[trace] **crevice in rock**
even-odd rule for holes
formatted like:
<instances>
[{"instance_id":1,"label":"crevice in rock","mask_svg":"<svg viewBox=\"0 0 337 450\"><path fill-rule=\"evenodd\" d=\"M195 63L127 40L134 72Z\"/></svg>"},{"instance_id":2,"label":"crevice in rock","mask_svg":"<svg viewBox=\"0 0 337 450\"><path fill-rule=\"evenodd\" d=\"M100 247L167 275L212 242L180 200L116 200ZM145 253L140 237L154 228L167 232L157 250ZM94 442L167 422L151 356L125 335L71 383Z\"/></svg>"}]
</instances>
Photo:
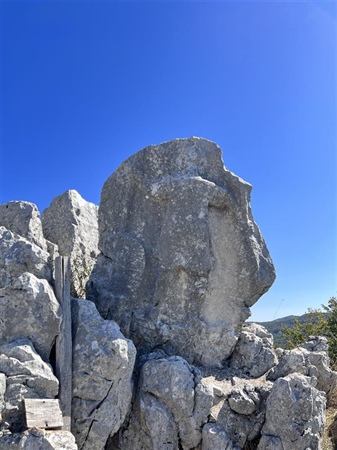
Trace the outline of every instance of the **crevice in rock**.
<instances>
[{"instance_id":1,"label":"crevice in rock","mask_svg":"<svg viewBox=\"0 0 337 450\"><path fill-rule=\"evenodd\" d=\"M114 383L112 383L106 394L102 400L89 412L88 417L90 417L95 411L99 409L101 405L102 405L109 395L114 385Z\"/></svg>"},{"instance_id":2,"label":"crevice in rock","mask_svg":"<svg viewBox=\"0 0 337 450\"><path fill-rule=\"evenodd\" d=\"M83 449L85 446L91 431L92 427L95 421L96 422L98 421L95 419L94 418L90 424L86 437L83 444L82 445L80 449L80 450L84 450Z\"/></svg>"}]
</instances>

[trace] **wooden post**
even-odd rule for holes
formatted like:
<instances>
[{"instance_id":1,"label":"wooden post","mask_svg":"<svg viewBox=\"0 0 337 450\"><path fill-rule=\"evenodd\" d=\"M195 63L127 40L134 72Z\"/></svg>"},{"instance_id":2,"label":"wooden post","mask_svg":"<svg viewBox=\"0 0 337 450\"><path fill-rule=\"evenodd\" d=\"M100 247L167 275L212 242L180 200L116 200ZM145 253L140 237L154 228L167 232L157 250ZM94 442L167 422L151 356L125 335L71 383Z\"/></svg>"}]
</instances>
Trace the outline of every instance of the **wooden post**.
<instances>
[{"instance_id":1,"label":"wooden post","mask_svg":"<svg viewBox=\"0 0 337 450\"><path fill-rule=\"evenodd\" d=\"M62 411L64 424L63 429L70 431L71 427L71 412L72 390L72 343L71 320L70 285L70 261L69 257L57 257L55 261L55 288L56 296L62 308L62 316L61 320L60 333L56 341L56 365L55 369L56 375L59 381L59 396L61 411Z\"/></svg>"}]
</instances>

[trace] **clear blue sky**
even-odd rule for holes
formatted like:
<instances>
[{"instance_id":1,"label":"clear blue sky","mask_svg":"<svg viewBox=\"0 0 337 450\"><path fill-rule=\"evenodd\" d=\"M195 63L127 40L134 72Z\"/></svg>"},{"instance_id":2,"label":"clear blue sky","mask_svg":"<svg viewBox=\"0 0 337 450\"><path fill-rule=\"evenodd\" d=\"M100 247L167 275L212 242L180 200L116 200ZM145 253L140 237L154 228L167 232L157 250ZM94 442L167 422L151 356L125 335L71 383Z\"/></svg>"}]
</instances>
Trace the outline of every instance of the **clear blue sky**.
<instances>
[{"instance_id":1,"label":"clear blue sky","mask_svg":"<svg viewBox=\"0 0 337 450\"><path fill-rule=\"evenodd\" d=\"M337 6L336 2L144 2L11 2L2 2L2 103L1 202L24 200L35 202L42 213L54 197L69 189L75 189L86 199L98 204L103 183L122 161L145 146L180 137L200 136L213 140L221 146L226 167L253 185L252 206L255 219L262 231L275 264L278 276L272 288L253 308L253 320L267 320L292 314L303 314L308 307L318 307L337 292L336 280L337 136Z\"/></svg>"}]
</instances>

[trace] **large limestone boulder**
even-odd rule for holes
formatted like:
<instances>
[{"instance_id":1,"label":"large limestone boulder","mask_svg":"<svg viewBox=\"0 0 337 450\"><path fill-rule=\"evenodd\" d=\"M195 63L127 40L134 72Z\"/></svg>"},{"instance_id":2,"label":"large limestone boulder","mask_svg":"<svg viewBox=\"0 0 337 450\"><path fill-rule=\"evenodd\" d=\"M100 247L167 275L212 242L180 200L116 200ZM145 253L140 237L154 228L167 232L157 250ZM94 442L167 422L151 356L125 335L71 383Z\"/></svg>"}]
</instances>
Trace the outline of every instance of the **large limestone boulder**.
<instances>
[{"instance_id":1,"label":"large limestone boulder","mask_svg":"<svg viewBox=\"0 0 337 450\"><path fill-rule=\"evenodd\" d=\"M57 379L54 375L51 366L44 362L35 350L31 341L27 339L22 339L6 344L0 346L0 415L7 428L13 432L25 429L24 413L22 401L26 398L54 398L58 393L59 384ZM1 376L5 379L4 389L1 396Z\"/></svg>"},{"instance_id":2,"label":"large limestone boulder","mask_svg":"<svg viewBox=\"0 0 337 450\"><path fill-rule=\"evenodd\" d=\"M110 434L117 432L131 407L131 401L133 386L132 377L136 353L135 347L130 340L125 339L116 323L102 318L97 311L94 303L84 300L72 299L73 338L73 391L72 414L72 429L78 445L81 450L103 450Z\"/></svg>"},{"instance_id":3,"label":"large limestone boulder","mask_svg":"<svg viewBox=\"0 0 337 450\"><path fill-rule=\"evenodd\" d=\"M78 192L74 190L69 190L54 199L49 207L42 213L42 221L44 236L50 241L58 246L59 254L63 256L70 256L71 262L71 291L73 296L78 297L85 297L85 287L89 276L98 255L98 207L92 203L88 202L82 198Z\"/></svg>"},{"instance_id":4,"label":"large limestone boulder","mask_svg":"<svg viewBox=\"0 0 337 450\"><path fill-rule=\"evenodd\" d=\"M0 289L0 344L8 343L14 340L22 338L28 338L33 342L34 346L37 351L45 361L49 361L50 353L56 337L59 333L61 312L61 308L48 281L37 277L31 273L26 272L16 278L13 278L10 282Z\"/></svg>"},{"instance_id":5,"label":"large limestone boulder","mask_svg":"<svg viewBox=\"0 0 337 450\"><path fill-rule=\"evenodd\" d=\"M295 373L276 380L266 403L266 420L262 430L262 437L257 448L260 450L265 450L274 449L278 450L289 449L293 450L314 449L320 449L320 439L324 429L325 421L325 394L312 386L309 379L303 375Z\"/></svg>"},{"instance_id":6,"label":"large limestone boulder","mask_svg":"<svg viewBox=\"0 0 337 450\"><path fill-rule=\"evenodd\" d=\"M88 284L88 292L103 317L116 320L125 336L132 338L140 352L148 352L155 348L162 348L170 355L179 354L190 362L210 366L220 366L233 351L243 323L250 314L249 308L268 290L275 278L274 268L262 236L252 217L249 205L251 186L225 168L222 161L220 148L212 142L199 138L177 140L146 148L124 162L103 186L99 213L100 247L101 253Z\"/></svg>"},{"instance_id":7,"label":"large limestone boulder","mask_svg":"<svg viewBox=\"0 0 337 450\"><path fill-rule=\"evenodd\" d=\"M47 244L43 234L42 226L39 212L35 204L24 201L13 201L5 204L0 204L0 225L21 236L38 246L47 252Z\"/></svg>"}]
</instances>

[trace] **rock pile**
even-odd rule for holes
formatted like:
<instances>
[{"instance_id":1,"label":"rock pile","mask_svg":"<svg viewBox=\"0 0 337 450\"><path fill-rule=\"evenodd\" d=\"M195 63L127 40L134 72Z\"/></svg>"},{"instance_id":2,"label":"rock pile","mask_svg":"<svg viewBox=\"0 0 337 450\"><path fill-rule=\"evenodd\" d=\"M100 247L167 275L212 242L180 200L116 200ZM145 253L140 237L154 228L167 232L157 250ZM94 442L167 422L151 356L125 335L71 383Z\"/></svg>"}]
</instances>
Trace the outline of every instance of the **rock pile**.
<instances>
[{"instance_id":1,"label":"rock pile","mask_svg":"<svg viewBox=\"0 0 337 450\"><path fill-rule=\"evenodd\" d=\"M334 390L337 374L329 369L326 339L313 337L305 344L291 351L273 348L273 338L262 326L244 323L249 316L249 309L271 285L275 277L274 268L263 238L253 219L249 205L251 186L224 168L218 145L204 139L192 138L176 140L147 148L127 160L104 184L97 218L97 207L85 201L74 191L68 191L54 200L40 218L37 208L28 202L12 202L0 206L0 449L111 450L271 450L290 450L319 449L324 425L326 395ZM72 431L26 429L22 401L29 398L54 398L58 395L59 383L53 372L53 350L63 313L54 293L54 257L59 254L70 256L72 263L72 314L73 368ZM86 281L89 301L82 298Z\"/></svg>"}]
</instances>

